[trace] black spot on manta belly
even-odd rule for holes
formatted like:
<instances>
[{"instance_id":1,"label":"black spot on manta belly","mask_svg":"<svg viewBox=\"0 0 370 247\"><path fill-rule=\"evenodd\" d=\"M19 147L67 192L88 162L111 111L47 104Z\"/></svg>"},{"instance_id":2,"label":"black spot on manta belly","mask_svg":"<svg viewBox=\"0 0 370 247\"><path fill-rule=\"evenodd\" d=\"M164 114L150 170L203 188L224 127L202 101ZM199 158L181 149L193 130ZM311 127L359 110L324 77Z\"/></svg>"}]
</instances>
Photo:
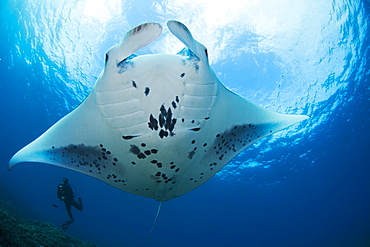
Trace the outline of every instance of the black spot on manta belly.
<instances>
[{"instance_id":1,"label":"black spot on manta belly","mask_svg":"<svg viewBox=\"0 0 370 247\"><path fill-rule=\"evenodd\" d=\"M146 87L144 92L145 96L148 96L150 92L150 88L148 87Z\"/></svg>"},{"instance_id":2,"label":"black spot on manta belly","mask_svg":"<svg viewBox=\"0 0 370 247\"><path fill-rule=\"evenodd\" d=\"M163 113L160 113L158 118L159 124L160 127L163 128L165 121L165 119L163 115L161 114Z\"/></svg>"},{"instance_id":3,"label":"black spot on manta belly","mask_svg":"<svg viewBox=\"0 0 370 247\"><path fill-rule=\"evenodd\" d=\"M137 86L136 82L132 80L132 86L135 88L137 88Z\"/></svg>"},{"instance_id":4,"label":"black spot on manta belly","mask_svg":"<svg viewBox=\"0 0 370 247\"><path fill-rule=\"evenodd\" d=\"M171 133L171 137L173 134L172 132L176 124L177 120L176 118L173 118L171 123L170 124L168 128Z\"/></svg>"},{"instance_id":5,"label":"black spot on manta belly","mask_svg":"<svg viewBox=\"0 0 370 247\"><path fill-rule=\"evenodd\" d=\"M130 140L134 138L139 137L139 135L133 136L129 135L127 136L123 136L121 137L125 140Z\"/></svg>"},{"instance_id":6,"label":"black spot on manta belly","mask_svg":"<svg viewBox=\"0 0 370 247\"><path fill-rule=\"evenodd\" d=\"M163 130L164 129L161 129L159 135L162 140L164 138L162 137L167 137L168 136L168 132Z\"/></svg>"},{"instance_id":7,"label":"black spot on manta belly","mask_svg":"<svg viewBox=\"0 0 370 247\"><path fill-rule=\"evenodd\" d=\"M188 158L191 160L192 159L195 153L195 152L193 149L190 153L189 151Z\"/></svg>"},{"instance_id":8,"label":"black spot on manta belly","mask_svg":"<svg viewBox=\"0 0 370 247\"><path fill-rule=\"evenodd\" d=\"M173 131L177 122L177 119L172 117L173 115L171 108L170 106L167 111L166 107L162 104L159 110L158 120L153 117L153 114L150 114L149 121L148 125L150 129L155 130L155 131L159 130L159 135L162 140L165 137L171 136L171 137L175 135L175 133L173 133Z\"/></svg>"},{"instance_id":9,"label":"black spot on manta belly","mask_svg":"<svg viewBox=\"0 0 370 247\"><path fill-rule=\"evenodd\" d=\"M64 147L60 147L49 150L47 150L47 156L51 156L50 159L54 160L58 159L67 166L71 167L75 166L80 172L90 174L97 176L103 178L98 175L106 176L106 174L102 175L104 171L107 167L118 165L118 159L111 155L111 151L110 151L103 147L103 143L98 146L87 146L83 144L76 144L74 145L69 145ZM112 176L111 174L107 179L111 178Z\"/></svg>"},{"instance_id":10,"label":"black spot on manta belly","mask_svg":"<svg viewBox=\"0 0 370 247\"><path fill-rule=\"evenodd\" d=\"M130 150L129 151L134 154L136 155L140 154L140 149L135 145L130 145Z\"/></svg>"},{"instance_id":11,"label":"black spot on manta belly","mask_svg":"<svg viewBox=\"0 0 370 247\"><path fill-rule=\"evenodd\" d=\"M213 149L219 160L222 160L230 157L230 153L233 157L238 151L240 151L262 136L266 134L272 134L268 131L270 131L269 125L261 125L245 124L243 125L236 125L229 127L231 128L222 133L217 134L213 144L212 143ZM212 167L209 169L212 170Z\"/></svg>"},{"instance_id":12,"label":"black spot on manta belly","mask_svg":"<svg viewBox=\"0 0 370 247\"><path fill-rule=\"evenodd\" d=\"M172 123L172 112L170 107L167 112L165 127L166 130L169 129Z\"/></svg>"},{"instance_id":13,"label":"black spot on manta belly","mask_svg":"<svg viewBox=\"0 0 370 247\"><path fill-rule=\"evenodd\" d=\"M146 157L146 155L142 153L140 153L136 156L140 159L145 159Z\"/></svg>"},{"instance_id":14,"label":"black spot on manta belly","mask_svg":"<svg viewBox=\"0 0 370 247\"><path fill-rule=\"evenodd\" d=\"M167 111L164 106L164 104L162 104L160 108L160 112L163 116L167 116Z\"/></svg>"},{"instance_id":15,"label":"black spot on manta belly","mask_svg":"<svg viewBox=\"0 0 370 247\"><path fill-rule=\"evenodd\" d=\"M189 129L193 131L198 131L202 128L197 127L199 128L195 128Z\"/></svg>"},{"instance_id":16,"label":"black spot on manta belly","mask_svg":"<svg viewBox=\"0 0 370 247\"><path fill-rule=\"evenodd\" d=\"M158 123L157 119L154 118L152 114L150 116L148 125L150 129L154 130L158 130Z\"/></svg>"}]
</instances>

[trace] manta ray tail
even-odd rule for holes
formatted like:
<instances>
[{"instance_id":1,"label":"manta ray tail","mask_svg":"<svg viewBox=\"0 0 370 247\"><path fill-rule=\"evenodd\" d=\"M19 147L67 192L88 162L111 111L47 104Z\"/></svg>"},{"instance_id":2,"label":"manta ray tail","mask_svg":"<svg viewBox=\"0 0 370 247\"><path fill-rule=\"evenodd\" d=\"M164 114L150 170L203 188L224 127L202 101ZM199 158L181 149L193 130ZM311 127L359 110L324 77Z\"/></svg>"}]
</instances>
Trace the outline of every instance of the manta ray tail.
<instances>
[{"instance_id":1,"label":"manta ray tail","mask_svg":"<svg viewBox=\"0 0 370 247\"><path fill-rule=\"evenodd\" d=\"M155 227L156 223L158 219L159 214L161 209L162 203L162 202L161 200L157 211L157 213L155 219L150 232L148 236L148 240L150 238L152 234Z\"/></svg>"}]
</instances>

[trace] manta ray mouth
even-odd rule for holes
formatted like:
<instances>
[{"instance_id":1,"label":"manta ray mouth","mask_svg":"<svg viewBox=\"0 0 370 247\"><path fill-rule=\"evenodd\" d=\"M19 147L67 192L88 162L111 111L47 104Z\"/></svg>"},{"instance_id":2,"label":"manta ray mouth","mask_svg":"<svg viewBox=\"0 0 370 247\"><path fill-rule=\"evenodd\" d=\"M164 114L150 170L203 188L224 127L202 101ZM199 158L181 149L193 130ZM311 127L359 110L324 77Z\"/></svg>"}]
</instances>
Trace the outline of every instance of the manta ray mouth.
<instances>
[{"instance_id":1,"label":"manta ray mouth","mask_svg":"<svg viewBox=\"0 0 370 247\"><path fill-rule=\"evenodd\" d=\"M175 53L187 59L185 60L193 60L197 62L199 62L201 61L199 57L187 47L185 47L177 53ZM135 54L131 54L131 55L118 62L117 63L117 67L120 68L125 68L129 65L132 65L132 60L137 57L139 57L139 55ZM152 54L148 54L140 55L141 56L159 55L163 55L165 54L150 53ZM109 56L107 52L106 57L106 63L109 59ZM204 51L207 53L207 50ZM166 54L169 55L173 55L171 54Z\"/></svg>"},{"instance_id":2,"label":"manta ray mouth","mask_svg":"<svg viewBox=\"0 0 370 247\"><path fill-rule=\"evenodd\" d=\"M120 69L119 70L118 73L121 74L125 72L129 66L133 67L134 65L135 64L131 61L135 58L138 57L136 54L133 54L128 57L117 63L116 67Z\"/></svg>"}]
</instances>

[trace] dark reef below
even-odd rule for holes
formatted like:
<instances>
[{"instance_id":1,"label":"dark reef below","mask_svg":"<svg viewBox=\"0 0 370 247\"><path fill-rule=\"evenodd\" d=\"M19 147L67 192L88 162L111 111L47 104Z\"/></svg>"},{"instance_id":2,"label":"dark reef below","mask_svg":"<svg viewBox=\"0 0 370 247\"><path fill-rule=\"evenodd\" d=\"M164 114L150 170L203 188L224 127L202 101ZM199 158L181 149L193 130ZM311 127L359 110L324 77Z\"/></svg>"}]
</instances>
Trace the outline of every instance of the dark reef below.
<instances>
[{"instance_id":1,"label":"dark reef below","mask_svg":"<svg viewBox=\"0 0 370 247\"><path fill-rule=\"evenodd\" d=\"M63 232L53 225L49 223L27 220L20 216L9 203L0 199L0 247L72 247L97 247L96 245L80 240Z\"/></svg>"}]
</instances>

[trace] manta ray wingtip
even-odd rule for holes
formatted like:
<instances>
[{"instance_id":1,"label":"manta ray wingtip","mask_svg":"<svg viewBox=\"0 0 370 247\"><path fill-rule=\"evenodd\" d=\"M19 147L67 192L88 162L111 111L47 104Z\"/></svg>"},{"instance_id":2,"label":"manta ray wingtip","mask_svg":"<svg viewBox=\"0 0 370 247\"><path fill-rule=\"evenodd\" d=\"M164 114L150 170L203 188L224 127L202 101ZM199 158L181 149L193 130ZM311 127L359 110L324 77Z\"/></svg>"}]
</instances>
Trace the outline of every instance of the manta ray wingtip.
<instances>
[{"instance_id":1,"label":"manta ray wingtip","mask_svg":"<svg viewBox=\"0 0 370 247\"><path fill-rule=\"evenodd\" d=\"M285 122L286 127L293 125L309 118L309 116L305 115L282 115L284 116L283 119L284 124Z\"/></svg>"},{"instance_id":2,"label":"manta ray wingtip","mask_svg":"<svg viewBox=\"0 0 370 247\"><path fill-rule=\"evenodd\" d=\"M8 171L12 169L15 165L22 163L38 162L39 163L47 163L45 159L43 159L42 154L36 149L35 148L33 144L35 142L33 142L23 148L13 155L9 162L7 167Z\"/></svg>"},{"instance_id":3,"label":"manta ray wingtip","mask_svg":"<svg viewBox=\"0 0 370 247\"><path fill-rule=\"evenodd\" d=\"M18 158L20 157L16 154L20 153L18 151L10 160L8 165L7 167L8 171L12 168L17 164L23 162Z\"/></svg>"},{"instance_id":4,"label":"manta ray wingtip","mask_svg":"<svg viewBox=\"0 0 370 247\"><path fill-rule=\"evenodd\" d=\"M296 117L295 118L297 123L310 118L309 116L305 115L295 115Z\"/></svg>"}]
</instances>

